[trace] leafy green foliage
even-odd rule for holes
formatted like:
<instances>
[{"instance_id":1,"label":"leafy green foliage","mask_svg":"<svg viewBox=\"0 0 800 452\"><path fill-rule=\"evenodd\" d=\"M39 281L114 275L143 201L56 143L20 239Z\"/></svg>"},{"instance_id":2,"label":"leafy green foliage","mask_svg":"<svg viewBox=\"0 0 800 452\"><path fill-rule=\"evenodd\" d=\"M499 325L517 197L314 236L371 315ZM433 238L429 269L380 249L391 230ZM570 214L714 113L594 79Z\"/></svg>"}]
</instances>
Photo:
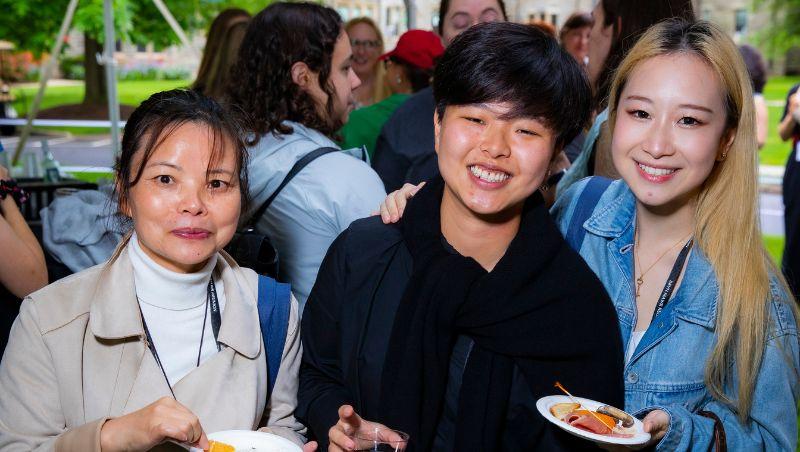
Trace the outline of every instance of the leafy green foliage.
<instances>
[{"instance_id":1,"label":"leafy green foliage","mask_svg":"<svg viewBox=\"0 0 800 452\"><path fill-rule=\"evenodd\" d=\"M800 0L754 0L754 6L755 10L767 10L770 14L770 25L766 27L758 33L758 39L767 44L767 48L770 54L774 55L784 52L789 48L796 45L800 45Z\"/></svg>"},{"instance_id":2,"label":"leafy green foliage","mask_svg":"<svg viewBox=\"0 0 800 452\"><path fill-rule=\"evenodd\" d=\"M38 56L52 47L70 0L0 0L0 37L15 43L20 50L30 50ZM151 0L113 0L115 20L115 31L118 39L137 44L153 43L159 48L178 43L178 39ZM206 28L217 14L224 9L231 7L239 7L254 13L268 5L271 1L241 0L224 1L218 0L166 0L165 3L174 17L187 33ZM73 22L73 28L84 32L100 42L104 41L103 24L103 0L80 0Z\"/></svg>"}]
</instances>

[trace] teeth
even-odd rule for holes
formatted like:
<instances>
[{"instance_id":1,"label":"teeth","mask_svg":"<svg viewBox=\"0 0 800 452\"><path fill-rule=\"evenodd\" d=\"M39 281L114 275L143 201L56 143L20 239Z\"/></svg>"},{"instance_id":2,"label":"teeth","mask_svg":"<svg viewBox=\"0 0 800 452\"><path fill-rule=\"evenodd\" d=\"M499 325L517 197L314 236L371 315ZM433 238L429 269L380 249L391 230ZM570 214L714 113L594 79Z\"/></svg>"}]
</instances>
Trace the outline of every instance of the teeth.
<instances>
[{"instance_id":1,"label":"teeth","mask_svg":"<svg viewBox=\"0 0 800 452\"><path fill-rule=\"evenodd\" d=\"M673 169L656 168L644 165L640 163L639 166L646 174L654 176L662 176L671 174L677 170Z\"/></svg>"},{"instance_id":2,"label":"teeth","mask_svg":"<svg viewBox=\"0 0 800 452\"><path fill-rule=\"evenodd\" d=\"M469 167L469 169L473 175L487 182L494 183L501 182L507 180L511 176L503 172L492 171L480 168L476 165L474 165Z\"/></svg>"}]
</instances>

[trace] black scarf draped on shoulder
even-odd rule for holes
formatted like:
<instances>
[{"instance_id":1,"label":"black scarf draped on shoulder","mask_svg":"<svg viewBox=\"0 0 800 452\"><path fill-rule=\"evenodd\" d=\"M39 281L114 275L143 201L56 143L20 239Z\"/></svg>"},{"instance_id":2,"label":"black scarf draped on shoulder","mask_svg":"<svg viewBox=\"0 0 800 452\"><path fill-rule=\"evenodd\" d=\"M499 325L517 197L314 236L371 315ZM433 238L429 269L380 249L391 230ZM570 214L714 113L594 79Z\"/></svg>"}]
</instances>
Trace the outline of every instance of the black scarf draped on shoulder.
<instances>
[{"instance_id":1,"label":"black scarf draped on shoulder","mask_svg":"<svg viewBox=\"0 0 800 452\"><path fill-rule=\"evenodd\" d=\"M493 270L488 273L473 259L445 250L440 225L440 208L445 183L439 178L429 182L409 203L401 223L404 239L413 259L413 271L395 318L383 372L380 422L410 434L413 451L430 450L442 412L450 358L456 336L466 335L475 342L464 371L458 404L454 450L499 450L502 436L533 438L537 450L556 450L564 448L550 424L538 414L528 414L529 423L507 422L511 384L515 366L520 370L534 399L558 393L553 383L560 380L575 396L582 396L618 406L623 406L622 347L615 311L601 283L576 253L564 242L538 192L525 201L519 232Z\"/></svg>"}]
</instances>

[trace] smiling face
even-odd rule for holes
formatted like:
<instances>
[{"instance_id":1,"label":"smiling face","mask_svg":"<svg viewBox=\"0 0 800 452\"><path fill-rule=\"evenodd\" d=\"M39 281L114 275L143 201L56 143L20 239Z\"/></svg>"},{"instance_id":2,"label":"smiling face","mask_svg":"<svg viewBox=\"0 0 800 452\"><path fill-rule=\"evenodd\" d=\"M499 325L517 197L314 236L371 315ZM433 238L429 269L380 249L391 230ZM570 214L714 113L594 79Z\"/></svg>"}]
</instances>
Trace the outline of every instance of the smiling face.
<instances>
[{"instance_id":1,"label":"smiling face","mask_svg":"<svg viewBox=\"0 0 800 452\"><path fill-rule=\"evenodd\" d=\"M727 115L723 87L717 75L708 64L693 54L681 53L654 57L639 64L632 72L620 95L613 134L612 151L614 164L639 201L647 207L674 210L686 205L694 200L722 154L729 147L730 135L726 133Z\"/></svg>"},{"instance_id":2,"label":"smiling face","mask_svg":"<svg viewBox=\"0 0 800 452\"><path fill-rule=\"evenodd\" d=\"M381 53L381 44L380 39L375 30L368 24L363 22L359 22L349 28L347 32L351 45L353 54L352 67L357 76L361 79L366 79L373 75L376 70L378 62L378 58Z\"/></svg>"},{"instance_id":3,"label":"smiling face","mask_svg":"<svg viewBox=\"0 0 800 452\"><path fill-rule=\"evenodd\" d=\"M342 124L346 123L350 113L356 106L353 92L361 83L352 66L353 57L351 45L347 34L343 30L335 44L332 56L330 74L326 83L333 88L334 95L333 110L330 114L332 122ZM328 100L328 94L320 88L318 74L312 73L314 79L307 89L309 93L315 101L319 110L327 117L328 113L326 107Z\"/></svg>"},{"instance_id":4,"label":"smiling face","mask_svg":"<svg viewBox=\"0 0 800 452\"><path fill-rule=\"evenodd\" d=\"M478 104L480 105L447 106L442 119L435 117L435 145L441 174L446 184L445 197L454 197L455 205L460 205L473 215L486 216L502 215L521 208L523 203L544 181L548 167L555 150L556 134L539 121L529 118L506 118L510 105L499 103Z\"/></svg>"},{"instance_id":5,"label":"smiling face","mask_svg":"<svg viewBox=\"0 0 800 452\"><path fill-rule=\"evenodd\" d=\"M241 195L239 190L235 154L230 143L225 143L226 148L219 159L210 166L213 136L207 126L195 123L186 123L174 130L152 153L137 183L131 187L122 204L122 212L131 217L141 247L148 256L168 270L185 273L197 271L218 251L228 243L236 230L241 206ZM136 174L140 166L143 152L139 151L134 158L131 174Z\"/></svg>"},{"instance_id":6,"label":"smiling face","mask_svg":"<svg viewBox=\"0 0 800 452\"><path fill-rule=\"evenodd\" d=\"M447 11L444 17L442 27L442 40L446 48L457 35L464 31L471 26L478 23L504 21L502 11L498 2L494 0L451 0Z\"/></svg>"}]
</instances>

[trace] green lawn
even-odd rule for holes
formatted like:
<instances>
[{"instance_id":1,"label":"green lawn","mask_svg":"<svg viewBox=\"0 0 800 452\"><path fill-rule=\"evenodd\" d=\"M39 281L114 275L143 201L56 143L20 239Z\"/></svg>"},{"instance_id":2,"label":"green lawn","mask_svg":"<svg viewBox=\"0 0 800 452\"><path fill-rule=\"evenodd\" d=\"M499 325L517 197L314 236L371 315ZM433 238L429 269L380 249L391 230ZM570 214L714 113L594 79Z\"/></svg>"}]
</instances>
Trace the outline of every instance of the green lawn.
<instances>
[{"instance_id":1,"label":"green lawn","mask_svg":"<svg viewBox=\"0 0 800 452\"><path fill-rule=\"evenodd\" d=\"M175 88L188 86L191 80L166 81L120 81L117 86L120 103L137 106L144 100L154 93ZM85 91L83 85L75 86L55 86L47 88L40 109L44 109L61 105L81 103ZM32 103L38 88L32 87L28 88L19 88L12 90L17 99L14 105L20 116L25 117L28 107ZM101 128L68 128L43 128L43 130L51 130L67 131L77 134L89 134L106 133L109 129Z\"/></svg>"},{"instance_id":2,"label":"green lawn","mask_svg":"<svg viewBox=\"0 0 800 452\"><path fill-rule=\"evenodd\" d=\"M763 235L762 239L765 247L770 255L773 259L776 265L780 266L784 245L785 240L783 236Z\"/></svg>"},{"instance_id":3,"label":"green lawn","mask_svg":"<svg viewBox=\"0 0 800 452\"><path fill-rule=\"evenodd\" d=\"M770 78L764 89L764 96L767 101L780 101L782 106L769 107L769 130L767 140L764 147L760 150L760 163L768 165L784 166L790 150L790 143L782 142L778 135L777 128L783 113L783 106L789 89L795 84L800 82L800 77L776 77Z\"/></svg>"}]
</instances>

